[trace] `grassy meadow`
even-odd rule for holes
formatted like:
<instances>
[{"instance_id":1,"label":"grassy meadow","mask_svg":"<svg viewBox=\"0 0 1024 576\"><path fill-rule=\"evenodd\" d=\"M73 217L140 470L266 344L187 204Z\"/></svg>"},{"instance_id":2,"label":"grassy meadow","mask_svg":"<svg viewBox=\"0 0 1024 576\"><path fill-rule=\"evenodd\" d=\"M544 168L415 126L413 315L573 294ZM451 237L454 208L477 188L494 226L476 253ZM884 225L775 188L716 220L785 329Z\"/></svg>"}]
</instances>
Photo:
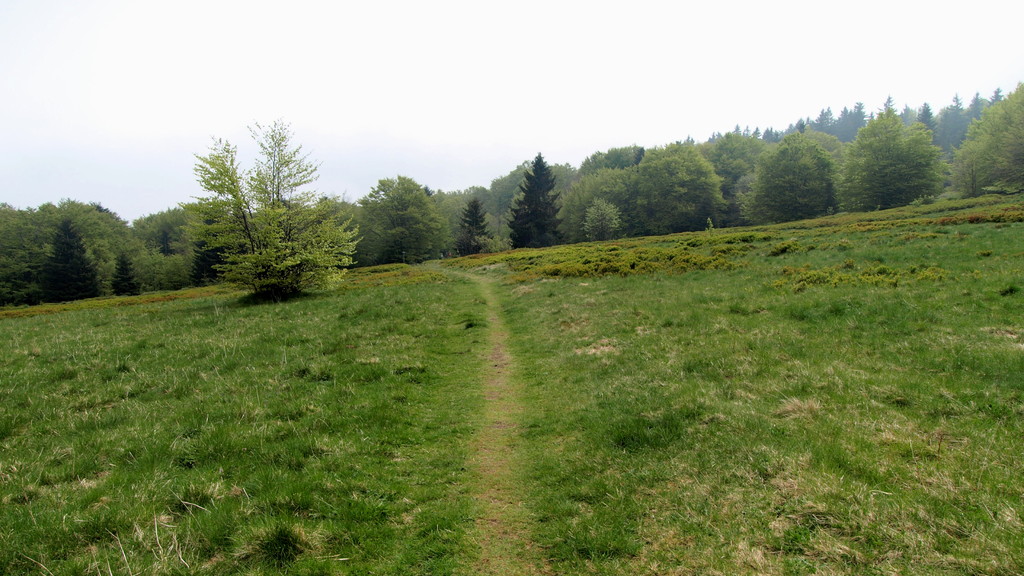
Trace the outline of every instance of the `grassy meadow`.
<instances>
[{"instance_id":1,"label":"grassy meadow","mask_svg":"<svg viewBox=\"0 0 1024 576\"><path fill-rule=\"evenodd\" d=\"M18 309L0 313L0 395L0 574L482 574L478 492L488 478L471 464L489 396L481 392L494 340L481 281L499 305L518 409L505 463L528 521L513 524L533 551L522 556L523 574L1024 574L1024 208L1019 197L988 197L786 224L482 255L414 268L399 266L353 271L339 288L279 304L255 304L223 291L115 306L116 299L72 309Z\"/></svg>"}]
</instances>

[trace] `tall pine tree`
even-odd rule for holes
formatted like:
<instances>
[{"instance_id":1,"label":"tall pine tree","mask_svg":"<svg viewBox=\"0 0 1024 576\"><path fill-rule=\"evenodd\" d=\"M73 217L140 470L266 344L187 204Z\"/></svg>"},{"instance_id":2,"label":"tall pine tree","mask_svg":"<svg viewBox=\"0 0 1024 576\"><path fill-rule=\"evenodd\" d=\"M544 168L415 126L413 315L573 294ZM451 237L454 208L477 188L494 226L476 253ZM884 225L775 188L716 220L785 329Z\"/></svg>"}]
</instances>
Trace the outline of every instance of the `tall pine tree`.
<instances>
[{"instance_id":1,"label":"tall pine tree","mask_svg":"<svg viewBox=\"0 0 1024 576\"><path fill-rule=\"evenodd\" d=\"M54 236L52 249L43 267L42 274L43 300L49 302L60 302L78 300L98 296L100 292L97 269L88 256L83 240L70 219L64 219L58 225Z\"/></svg>"},{"instance_id":2,"label":"tall pine tree","mask_svg":"<svg viewBox=\"0 0 1024 576\"><path fill-rule=\"evenodd\" d=\"M553 173L539 152L519 187L520 195L511 210L510 228L511 232L510 236L513 248L550 246L556 244L558 240L557 228L559 224L557 202L558 194L554 192L555 180Z\"/></svg>"},{"instance_id":3,"label":"tall pine tree","mask_svg":"<svg viewBox=\"0 0 1024 576\"><path fill-rule=\"evenodd\" d=\"M476 254L484 250L486 240L492 237L487 227L486 218L482 203L479 199L474 197L469 200L461 216L459 234L456 240L456 249L460 255Z\"/></svg>"}]
</instances>

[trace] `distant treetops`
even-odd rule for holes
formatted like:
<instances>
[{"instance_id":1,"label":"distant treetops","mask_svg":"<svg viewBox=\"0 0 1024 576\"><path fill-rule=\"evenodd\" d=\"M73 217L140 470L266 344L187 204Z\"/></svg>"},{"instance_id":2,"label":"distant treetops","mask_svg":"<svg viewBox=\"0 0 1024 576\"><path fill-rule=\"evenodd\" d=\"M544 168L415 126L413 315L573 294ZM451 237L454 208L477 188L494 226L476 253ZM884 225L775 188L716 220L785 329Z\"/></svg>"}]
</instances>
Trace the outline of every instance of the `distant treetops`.
<instances>
[{"instance_id":1,"label":"distant treetops","mask_svg":"<svg viewBox=\"0 0 1024 576\"><path fill-rule=\"evenodd\" d=\"M240 167L235 146L217 139L206 154L196 156L195 176L207 195L183 206L127 222L100 205L67 200L22 211L0 203L0 306L179 288L221 281L233 282L267 298L280 299L329 282L349 266L422 261L442 257L566 243L651 235L811 218L835 212L885 209L937 197L1024 193L1024 90L1020 85L1013 93L963 101L959 97L935 113L929 105L895 111L890 98L879 112L869 113L861 103L834 116L827 108L814 119L801 119L784 131L736 129L699 144L690 139L652 148L631 145L593 153L576 168L568 164L549 164L541 154L484 185L453 192L435 191L405 176L383 179L356 203L312 192L318 168L293 142L291 130L282 122L250 129L259 153L253 168Z\"/></svg>"}]
</instances>

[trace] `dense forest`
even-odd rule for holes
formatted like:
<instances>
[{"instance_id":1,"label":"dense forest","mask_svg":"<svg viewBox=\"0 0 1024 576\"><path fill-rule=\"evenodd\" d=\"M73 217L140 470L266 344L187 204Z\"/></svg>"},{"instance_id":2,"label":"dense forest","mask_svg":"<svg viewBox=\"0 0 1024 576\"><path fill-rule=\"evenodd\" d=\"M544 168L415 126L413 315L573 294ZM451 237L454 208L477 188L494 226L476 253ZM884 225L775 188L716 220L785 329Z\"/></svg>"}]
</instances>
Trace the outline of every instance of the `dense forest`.
<instances>
[{"instance_id":1,"label":"dense forest","mask_svg":"<svg viewBox=\"0 0 1024 576\"><path fill-rule=\"evenodd\" d=\"M406 176L382 179L367 195L353 203L334 198L317 198L317 214L359 229L353 265L362 266L424 260L527 246L537 246L796 220L843 211L869 211L947 197L1024 192L1024 88L1005 95L998 89L988 99L977 94L967 103L958 97L937 112L928 104L895 110L891 97L880 109L869 112L861 102L837 113L825 108L816 116L799 119L784 130L736 127L700 143L689 139L651 148L629 145L593 153L578 166L547 163L540 153L484 186L455 191L435 190ZM27 305L107 295L169 290L221 281L225 266L224 246L209 245L195 206L180 206L127 222L99 204L68 200L23 211L0 203L0 306Z\"/></svg>"}]
</instances>

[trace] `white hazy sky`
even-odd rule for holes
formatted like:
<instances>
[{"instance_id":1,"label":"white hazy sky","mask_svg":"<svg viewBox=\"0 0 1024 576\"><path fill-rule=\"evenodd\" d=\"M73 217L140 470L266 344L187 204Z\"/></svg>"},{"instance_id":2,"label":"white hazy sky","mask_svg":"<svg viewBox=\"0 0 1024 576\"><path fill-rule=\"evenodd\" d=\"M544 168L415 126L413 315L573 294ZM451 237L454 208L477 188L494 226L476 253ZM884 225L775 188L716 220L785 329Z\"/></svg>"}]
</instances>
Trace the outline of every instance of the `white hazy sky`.
<instances>
[{"instance_id":1,"label":"white hazy sky","mask_svg":"<svg viewBox=\"0 0 1024 576\"><path fill-rule=\"evenodd\" d=\"M954 98L1013 91L1024 76L1020 33L1024 4L1002 0L984 3L904 0L824 1L607 1L518 0L514 2L443 0L276 1L210 0L0 0L0 201L23 209L66 198L100 203L129 220L166 209L202 194L193 177L194 154L206 153L214 135L238 144L244 165L250 164L253 147L246 127L281 119L291 124L296 139L321 167L317 191L353 200L367 193L377 180L402 174L436 189L455 190L488 183L541 151L550 163L578 164L594 151L633 144L651 147L691 137L699 141L737 126L784 128L799 118L863 102L873 112L891 95L898 107L928 103L937 111Z\"/></svg>"}]
</instances>

